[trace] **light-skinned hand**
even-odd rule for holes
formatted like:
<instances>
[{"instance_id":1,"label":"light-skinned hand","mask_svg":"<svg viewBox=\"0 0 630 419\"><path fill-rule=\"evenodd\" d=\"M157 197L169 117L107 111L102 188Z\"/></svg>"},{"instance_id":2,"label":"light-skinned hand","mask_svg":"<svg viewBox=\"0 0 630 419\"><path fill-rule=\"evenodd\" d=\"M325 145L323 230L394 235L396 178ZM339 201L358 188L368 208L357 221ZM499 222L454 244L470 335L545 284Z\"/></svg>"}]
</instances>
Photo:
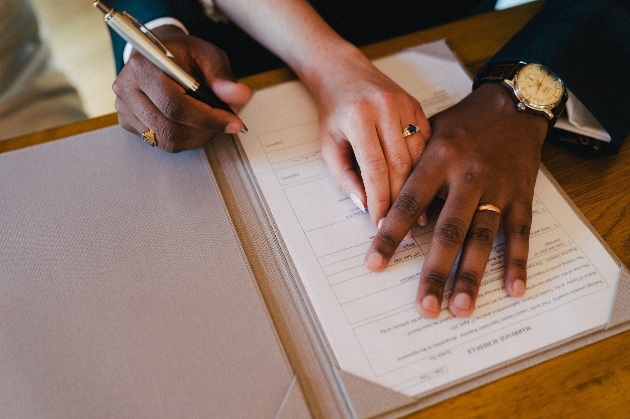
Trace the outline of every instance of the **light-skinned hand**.
<instances>
[{"instance_id":1,"label":"light-skinned hand","mask_svg":"<svg viewBox=\"0 0 630 419\"><path fill-rule=\"evenodd\" d=\"M320 132L322 155L328 166L336 187L341 191L352 197L359 207L367 206L374 226L385 216L424 150L431 128L419 102L381 72L359 51L351 47L343 60L335 60L328 70L320 70L326 74L326 79L311 88L319 108ZM403 130L410 124L416 125L419 130L414 134L403 138ZM355 170L358 163L360 174Z\"/></svg>"}]
</instances>

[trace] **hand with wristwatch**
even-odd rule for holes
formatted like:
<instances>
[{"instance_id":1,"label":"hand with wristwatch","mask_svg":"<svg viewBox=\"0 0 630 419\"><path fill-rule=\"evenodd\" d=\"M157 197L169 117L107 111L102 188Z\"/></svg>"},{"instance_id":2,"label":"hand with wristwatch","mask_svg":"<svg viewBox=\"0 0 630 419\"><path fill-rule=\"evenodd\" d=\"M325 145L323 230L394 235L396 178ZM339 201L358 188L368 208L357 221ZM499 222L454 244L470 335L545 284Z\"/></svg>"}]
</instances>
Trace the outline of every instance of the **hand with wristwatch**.
<instances>
[{"instance_id":1,"label":"hand with wristwatch","mask_svg":"<svg viewBox=\"0 0 630 419\"><path fill-rule=\"evenodd\" d=\"M541 64L518 62L489 63L481 69L474 78L473 89L475 89L485 82L498 82L511 90L519 111L524 111L545 116L549 121L551 127L562 112L568 97L563 82Z\"/></svg>"},{"instance_id":2,"label":"hand with wristwatch","mask_svg":"<svg viewBox=\"0 0 630 419\"><path fill-rule=\"evenodd\" d=\"M458 258L457 269L447 307L454 316L469 316L473 312L480 284L496 234L502 224L506 242L505 255L504 285L508 295L520 297L526 290L528 249L534 187L540 163L541 148L548 130L563 111L567 96L563 82L541 64L518 62L496 62L485 65L474 78L473 91L459 103L431 117L432 133L422 157L406 183L372 243L366 257L366 264L372 271L380 271L386 266L400 242L418 217L437 197L444 201L434 229L434 235L421 272L416 302L419 312L425 317L435 318L440 314L446 281Z\"/></svg>"}]
</instances>

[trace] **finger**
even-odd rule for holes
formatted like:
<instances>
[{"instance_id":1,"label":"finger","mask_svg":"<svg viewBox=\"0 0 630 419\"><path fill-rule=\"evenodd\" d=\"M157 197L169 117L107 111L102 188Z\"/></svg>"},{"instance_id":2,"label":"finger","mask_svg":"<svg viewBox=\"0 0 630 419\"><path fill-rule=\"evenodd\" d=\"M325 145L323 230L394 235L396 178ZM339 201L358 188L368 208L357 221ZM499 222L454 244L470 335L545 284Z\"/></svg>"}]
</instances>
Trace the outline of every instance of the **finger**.
<instances>
[{"instance_id":1,"label":"finger","mask_svg":"<svg viewBox=\"0 0 630 419\"><path fill-rule=\"evenodd\" d=\"M128 102L123 101L119 98L116 99L116 107L119 117L119 122L123 128L141 134L149 130L154 130L157 146L169 152L179 152L199 147L209 140L211 135L206 131L202 131L183 125L175 123L166 119L146 96L138 95L135 99L139 105L143 106L144 111L140 114L130 111L130 106Z\"/></svg>"},{"instance_id":2,"label":"finger","mask_svg":"<svg viewBox=\"0 0 630 419\"><path fill-rule=\"evenodd\" d=\"M475 211L479 198L469 191L461 192L454 191L449 194L442 211L436 223L429 251L425 258L420 276L417 297L417 304L418 310L423 317L434 318L439 315L445 285L457 257L462 246Z\"/></svg>"},{"instance_id":3,"label":"finger","mask_svg":"<svg viewBox=\"0 0 630 419\"><path fill-rule=\"evenodd\" d=\"M119 99L117 99L115 103L115 107L117 112L119 124L124 129L133 133L141 135L150 129L142 123L140 121L134 114L128 111L124 102ZM156 143L160 144L159 142L156 138Z\"/></svg>"},{"instance_id":4,"label":"finger","mask_svg":"<svg viewBox=\"0 0 630 419\"><path fill-rule=\"evenodd\" d=\"M366 253L365 264L371 271L381 271L386 266L402 240L421 214L426 210L445 181L443 168L431 163L430 158L422 160L414 170L393 205Z\"/></svg>"},{"instance_id":5,"label":"finger","mask_svg":"<svg viewBox=\"0 0 630 419\"><path fill-rule=\"evenodd\" d=\"M471 315L474 309L480 283L483 276L496 234L499 228L501 215L495 212L486 210L475 212L464 242L457 269L448 305L450 313L458 317L463 317Z\"/></svg>"},{"instance_id":6,"label":"finger","mask_svg":"<svg viewBox=\"0 0 630 419\"><path fill-rule=\"evenodd\" d=\"M401 126L403 131L410 123L415 126L416 132L412 135L406 136L405 141L412 161L412 165L415 166L425 148L431 133L431 127L419 103L414 109L413 114L407 117L405 116L401 116Z\"/></svg>"},{"instance_id":7,"label":"finger","mask_svg":"<svg viewBox=\"0 0 630 419\"><path fill-rule=\"evenodd\" d=\"M214 92L220 99L229 104L233 105L242 104L248 101L251 96L251 90L245 84L238 82L232 71L228 58L224 51L210 44L204 44L204 53L194 57L199 61L197 66L200 70L204 81Z\"/></svg>"},{"instance_id":8,"label":"finger","mask_svg":"<svg viewBox=\"0 0 630 419\"><path fill-rule=\"evenodd\" d=\"M372 222L376 226L381 218L385 217L390 206L390 190L388 168L384 153L375 128L368 129L361 124L355 124L360 128L353 135L352 139L348 139L352 146L357 163L360 169L360 175L365 189L367 204ZM356 139L362 139L358 142Z\"/></svg>"},{"instance_id":9,"label":"finger","mask_svg":"<svg viewBox=\"0 0 630 419\"><path fill-rule=\"evenodd\" d=\"M225 102L232 105L238 105L246 103L251 97L251 91L249 87L242 83L217 78L212 82L211 87L218 97Z\"/></svg>"},{"instance_id":10,"label":"finger","mask_svg":"<svg viewBox=\"0 0 630 419\"><path fill-rule=\"evenodd\" d=\"M322 134L321 150L322 156L327 165L336 188L347 195L351 197L356 206L364 212L366 211L366 198L364 186L359 175L355 169L353 159L353 153L351 145L347 141L339 142L335 141L330 135Z\"/></svg>"},{"instance_id":11,"label":"finger","mask_svg":"<svg viewBox=\"0 0 630 419\"><path fill-rule=\"evenodd\" d=\"M391 202L394 202L412 170L412 160L408 149L408 145L403 136L403 130L398 123L390 123L381 124L381 128L377 130L383 152L387 163L389 179L389 185Z\"/></svg>"},{"instance_id":12,"label":"finger","mask_svg":"<svg viewBox=\"0 0 630 419\"><path fill-rule=\"evenodd\" d=\"M529 202L516 203L505 209L504 218L504 232L506 244L504 259L504 285L508 294L515 297L519 297L524 295L526 289L527 277L527 263L529 248L529 241L532 219L531 199Z\"/></svg>"},{"instance_id":13,"label":"finger","mask_svg":"<svg viewBox=\"0 0 630 419\"><path fill-rule=\"evenodd\" d=\"M209 131L213 133L223 132L236 133L242 129L242 121L234 114L213 108L206 104L195 99L186 93L181 87L164 74L158 76L142 82L140 86L145 95L151 100L167 120L201 130Z\"/></svg>"}]
</instances>

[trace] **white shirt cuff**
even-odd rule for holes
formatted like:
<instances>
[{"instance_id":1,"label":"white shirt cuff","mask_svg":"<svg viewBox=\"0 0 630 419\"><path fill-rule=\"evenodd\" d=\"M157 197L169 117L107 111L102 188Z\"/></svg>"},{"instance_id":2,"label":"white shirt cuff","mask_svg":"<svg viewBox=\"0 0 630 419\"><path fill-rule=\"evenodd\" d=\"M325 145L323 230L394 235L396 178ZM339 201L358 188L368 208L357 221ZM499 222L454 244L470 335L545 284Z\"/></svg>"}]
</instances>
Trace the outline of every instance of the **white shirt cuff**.
<instances>
[{"instance_id":1,"label":"white shirt cuff","mask_svg":"<svg viewBox=\"0 0 630 419\"><path fill-rule=\"evenodd\" d=\"M555 124L555 127L606 142L611 142L611 137L596 119L587 109L575 96L569 92L568 99L566 105L565 112L558 119Z\"/></svg>"},{"instance_id":2,"label":"white shirt cuff","mask_svg":"<svg viewBox=\"0 0 630 419\"><path fill-rule=\"evenodd\" d=\"M162 18L155 19L144 24L147 29L152 30L158 27L168 25L173 25L178 27L183 30L186 35L190 34L189 33L185 26L178 20L174 18L170 17L160 17ZM124 48L123 53L123 63L127 63L133 50L133 46L131 44L127 43Z\"/></svg>"}]
</instances>

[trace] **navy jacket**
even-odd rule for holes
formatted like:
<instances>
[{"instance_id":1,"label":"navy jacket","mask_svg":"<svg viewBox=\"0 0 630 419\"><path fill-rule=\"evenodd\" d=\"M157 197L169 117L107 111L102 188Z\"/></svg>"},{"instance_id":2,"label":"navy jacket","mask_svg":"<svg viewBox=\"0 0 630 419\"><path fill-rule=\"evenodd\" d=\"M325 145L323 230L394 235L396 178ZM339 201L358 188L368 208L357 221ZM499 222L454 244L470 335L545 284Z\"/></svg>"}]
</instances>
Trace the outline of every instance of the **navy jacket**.
<instances>
[{"instance_id":1,"label":"navy jacket","mask_svg":"<svg viewBox=\"0 0 630 419\"><path fill-rule=\"evenodd\" d=\"M625 138L630 132L630 105L627 97L630 93L630 0L547 0L541 11L496 54L491 61L518 60L541 63L558 75L570 90L589 110L610 134L613 142L604 145L599 152L605 154L616 154ZM310 0L312 4L324 18L342 37L359 46L401 35L492 9L495 0L380 0L346 1ZM223 49L228 54L234 75L240 77L283 66L282 61L262 47L232 24L213 23L206 17L198 0L109 0L108 5L119 10L125 10L144 22L164 16L175 17L186 25L191 34L205 39ZM122 50L125 42L113 33L112 38L118 72L122 67Z\"/></svg>"}]
</instances>

